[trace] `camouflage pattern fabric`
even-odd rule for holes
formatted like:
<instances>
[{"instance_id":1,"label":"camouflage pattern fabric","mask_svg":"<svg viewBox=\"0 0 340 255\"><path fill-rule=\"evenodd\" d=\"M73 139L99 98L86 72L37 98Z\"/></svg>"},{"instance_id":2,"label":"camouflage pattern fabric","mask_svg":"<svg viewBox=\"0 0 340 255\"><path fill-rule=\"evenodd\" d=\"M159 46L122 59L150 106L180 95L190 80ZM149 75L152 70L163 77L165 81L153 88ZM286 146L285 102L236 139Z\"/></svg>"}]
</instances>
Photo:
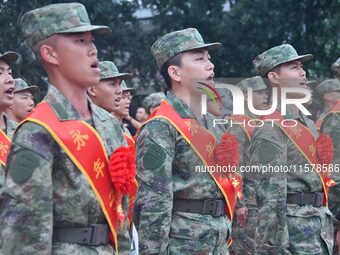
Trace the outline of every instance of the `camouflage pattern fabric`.
<instances>
[{"instance_id":1,"label":"camouflage pattern fabric","mask_svg":"<svg viewBox=\"0 0 340 255\"><path fill-rule=\"evenodd\" d=\"M322 82L316 87L314 91L316 95L317 96L321 98L322 98L324 94L334 91L340 91L340 81L336 79L328 79Z\"/></svg>"},{"instance_id":2,"label":"camouflage pattern fabric","mask_svg":"<svg viewBox=\"0 0 340 255\"><path fill-rule=\"evenodd\" d=\"M153 55L156 60L158 67L161 68L163 64L173 57L179 53L191 50L196 49L206 48L210 50L220 48L222 44L218 43L207 43L209 44L204 43L203 39L199 32L194 28L189 28L181 30L175 31L167 34L158 39L151 47L151 51Z\"/></svg>"},{"instance_id":3,"label":"camouflage pattern fabric","mask_svg":"<svg viewBox=\"0 0 340 255\"><path fill-rule=\"evenodd\" d=\"M174 199L196 199L223 198L223 195L208 172L195 171L195 166L203 166L202 162L197 155L183 137L170 122L164 119L154 119L143 126L139 132L136 145L137 153L136 163L139 188L134 208L134 220L139 236L139 246L140 254L228 254L228 239L231 225L228 216L216 217L194 213L172 212L173 203ZM194 114L188 106L172 93L168 93L167 98L168 102L182 118L194 118ZM213 128L210 114L205 117L197 120L202 124L207 124L207 128L214 134L218 141L224 132L224 129Z\"/></svg>"},{"instance_id":4,"label":"camouflage pattern fabric","mask_svg":"<svg viewBox=\"0 0 340 255\"><path fill-rule=\"evenodd\" d=\"M26 81L20 78L15 78L17 79L14 79L15 84L15 88L14 92L18 92L26 90L28 90L32 92L39 90L40 89L36 86L29 86Z\"/></svg>"},{"instance_id":5,"label":"camouflage pattern fabric","mask_svg":"<svg viewBox=\"0 0 340 255\"><path fill-rule=\"evenodd\" d=\"M86 227L92 224L105 224L106 220L100 205L86 178L65 153L46 129L38 124L26 122L16 131L13 137L11 149L8 158L5 183L0 210L0 254L72 254L94 255L95 254L110 255L114 254L114 247L110 244L95 246L52 242L53 227ZM92 119L86 121L96 129L104 144L107 155L111 155L114 150L121 146L126 144L118 123L105 111L90 103ZM50 105L61 120L81 119L81 117L73 107L71 103L62 93L51 85L44 100ZM130 242L126 242L129 238L126 221L124 228L120 230L118 239L123 240L122 244L128 252L130 248ZM122 203L127 216L127 197ZM118 247L124 252L124 247Z\"/></svg>"},{"instance_id":6,"label":"camouflage pattern fabric","mask_svg":"<svg viewBox=\"0 0 340 255\"><path fill-rule=\"evenodd\" d=\"M131 78L131 74L129 73L120 73L117 67L113 62L109 61L101 61L100 63L99 61L100 75L100 80L114 78L119 78L124 79Z\"/></svg>"},{"instance_id":7,"label":"camouflage pattern fabric","mask_svg":"<svg viewBox=\"0 0 340 255\"><path fill-rule=\"evenodd\" d=\"M29 46L31 47L40 41L54 34L87 32L92 31L93 33L98 35L111 33L111 29L106 26L99 26L91 25L88 15L84 6L79 3L64 3L62 4L53 4L36 9L28 12L23 15L20 20L23 32Z\"/></svg>"},{"instance_id":8,"label":"camouflage pattern fabric","mask_svg":"<svg viewBox=\"0 0 340 255\"><path fill-rule=\"evenodd\" d=\"M150 110L152 107L156 107L160 105L161 103L165 98L165 94L162 92L158 92L156 93L152 93L146 97L143 101L143 105L145 109L145 111L149 114L150 114Z\"/></svg>"},{"instance_id":9,"label":"camouflage pattern fabric","mask_svg":"<svg viewBox=\"0 0 340 255\"><path fill-rule=\"evenodd\" d=\"M286 204L286 194L303 192L305 193L324 192L319 175L309 167L308 171L305 169L287 172L284 171L272 173L262 171L262 173L256 174L255 187L255 191L259 214L259 219L256 231L255 241L257 254L263 255L274 254L317 254L321 255L332 254L333 244L333 234L332 215L327 207L314 207L311 205L306 205L302 206L293 204ZM271 123L267 122L264 126L256 129L253 138L251 148L251 165L291 166L304 166L308 163L294 144L285 134L280 128L276 126L272 127ZM287 108L287 119L296 119L308 127L316 138L318 134L314 124L305 116L301 114L294 114L289 106Z\"/></svg>"},{"instance_id":10,"label":"camouflage pattern fabric","mask_svg":"<svg viewBox=\"0 0 340 255\"><path fill-rule=\"evenodd\" d=\"M6 52L2 54L0 52L0 60L2 60L8 64L9 65L10 65L15 62L16 62L16 61L19 57L18 53L11 51L7 51L9 52Z\"/></svg>"},{"instance_id":11,"label":"camouflage pattern fabric","mask_svg":"<svg viewBox=\"0 0 340 255\"><path fill-rule=\"evenodd\" d=\"M253 60L253 64L257 73L258 73L262 76L264 76L271 70L275 67L288 62L296 60L300 60L304 62L311 60L314 56L310 54L304 55L299 56L293 46L288 44L282 44L282 45L274 47L266 51L259 55Z\"/></svg>"}]
</instances>

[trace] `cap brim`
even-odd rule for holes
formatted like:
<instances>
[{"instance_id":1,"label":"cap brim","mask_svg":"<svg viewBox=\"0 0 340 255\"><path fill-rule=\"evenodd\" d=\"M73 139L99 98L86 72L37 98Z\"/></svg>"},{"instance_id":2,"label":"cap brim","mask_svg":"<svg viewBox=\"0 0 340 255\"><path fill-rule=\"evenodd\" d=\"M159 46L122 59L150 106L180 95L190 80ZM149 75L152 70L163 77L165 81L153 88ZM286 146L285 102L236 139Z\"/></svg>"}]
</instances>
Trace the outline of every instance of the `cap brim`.
<instances>
[{"instance_id":1,"label":"cap brim","mask_svg":"<svg viewBox=\"0 0 340 255\"><path fill-rule=\"evenodd\" d=\"M122 78L120 79L124 80L132 78L132 75L129 73L118 73L118 74L105 77L106 78L100 78L100 80L110 79L115 78Z\"/></svg>"},{"instance_id":2,"label":"cap brim","mask_svg":"<svg viewBox=\"0 0 340 255\"><path fill-rule=\"evenodd\" d=\"M301 55L290 59L280 64L282 64L286 63L297 60L301 60L302 63L309 61L313 59L313 55L311 54L307 54L305 55Z\"/></svg>"},{"instance_id":3,"label":"cap brim","mask_svg":"<svg viewBox=\"0 0 340 255\"><path fill-rule=\"evenodd\" d=\"M16 61L19 57L19 55L15 52L9 51L11 52L6 52L2 55L0 56L0 60L3 60L4 61L9 65L15 62L16 62Z\"/></svg>"},{"instance_id":4,"label":"cap brim","mask_svg":"<svg viewBox=\"0 0 340 255\"><path fill-rule=\"evenodd\" d=\"M27 90L31 92L35 92L39 91L39 87L37 86L29 86L29 87L17 90L14 90L14 93L19 92L26 91Z\"/></svg>"},{"instance_id":5,"label":"cap brim","mask_svg":"<svg viewBox=\"0 0 340 255\"><path fill-rule=\"evenodd\" d=\"M135 88L128 88L121 90L124 92L130 92L132 95L135 94L136 90Z\"/></svg>"},{"instance_id":6,"label":"cap brim","mask_svg":"<svg viewBox=\"0 0 340 255\"><path fill-rule=\"evenodd\" d=\"M181 51L183 52L199 49L203 49L205 48L209 50L214 50L222 47L222 44L217 42L213 43L203 44L187 49L185 51Z\"/></svg>"},{"instance_id":7,"label":"cap brim","mask_svg":"<svg viewBox=\"0 0 340 255\"><path fill-rule=\"evenodd\" d=\"M57 32L59 33L57 34L68 33L77 33L88 32L92 32L96 35L106 35L111 33L111 29L109 27L105 26L87 25L83 25L85 26L80 26L73 28Z\"/></svg>"}]
</instances>

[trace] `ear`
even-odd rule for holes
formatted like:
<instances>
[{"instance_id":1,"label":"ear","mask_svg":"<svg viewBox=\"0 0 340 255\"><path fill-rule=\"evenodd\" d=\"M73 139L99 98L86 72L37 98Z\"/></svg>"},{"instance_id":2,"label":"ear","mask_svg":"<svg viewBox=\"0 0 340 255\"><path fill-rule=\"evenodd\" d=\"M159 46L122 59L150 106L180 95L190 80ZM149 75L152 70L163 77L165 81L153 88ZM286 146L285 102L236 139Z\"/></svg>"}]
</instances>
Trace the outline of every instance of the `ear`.
<instances>
[{"instance_id":1,"label":"ear","mask_svg":"<svg viewBox=\"0 0 340 255\"><path fill-rule=\"evenodd\" d=\"M278 85L279 83L279 79L277 78L279 78L277 73L275 72L269 72L267 75L268 78L271 84L272 84Z\"/></svg>"},{"instance_id":2,"label":"ear","mask_svg":"<svg viewBox=\"0 0 340 255\"><path fill-rule=\"evenodd\" d=\"M90 96L95 97L96 97L96 91L95 86L94 86L87 88L87 92Z\"/></svg>"},{"instance_id":3,"label":"ear","mask_svg":"<svg viewBox=\"0 0 340 255\"><path fill-rule=\"evenodd\" d=\"M170 67L169 65L167 72L168 70L169 77L177 82L180 82L181 81L180 68L177 66L171 65Z\"/></svg>"},{"instance_id":4,"label":"ear","mask_svg":"<svg viewBox=\"0 0 340 255\"><path fill-rule=\"evenodd\" d=\"M45 44L44 44L40 47L39 51L40 51L41 58L46 62L53 65L59 65L59 60L58 62L57 54L55 50L52 46Z\"/></svg>"}]
</instances>

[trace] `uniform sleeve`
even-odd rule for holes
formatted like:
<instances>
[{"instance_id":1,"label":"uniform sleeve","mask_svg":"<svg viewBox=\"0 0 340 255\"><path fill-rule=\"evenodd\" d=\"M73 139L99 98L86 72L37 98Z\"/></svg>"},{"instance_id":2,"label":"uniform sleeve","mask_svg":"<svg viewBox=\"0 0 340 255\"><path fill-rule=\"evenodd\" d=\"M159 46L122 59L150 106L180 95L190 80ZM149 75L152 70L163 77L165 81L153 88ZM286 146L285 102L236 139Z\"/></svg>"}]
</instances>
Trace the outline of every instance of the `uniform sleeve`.
<instances>
[{"instance_id":1,"label":"uniform sleeve","mask_svg":"<svg viewBox=\"0 0 340 255\"><path fill-rule=\"evenodd\" d=\"M278 128L267 123L262 127L257 129L254 134L251 147L251 165L260 167L258 173L254 173L255 181L255 190L257 203L259 211L259 220L257 226L255 238L256 249L259 255L280 254L291 254L289 251L289 238L287 225L286 212L287 177L285 173L281 172L272 172L266 171L266 168L283 166L287 164L287 147L284 135L280 132L283 132Z\"/></svg>"},{"instance_id":2,"label":"uniform sleeve","mask_svg":"<svg viewBox=\"0 0 340 255\"><path fill-rule=\"evenodd\" d=\"M0 254L23 254L28 255L47 254L51 254L52 248L53 214L52 183L52 169L53 155L51 154L53 141L47 132L41 127L32 123L22 125L13 138L10 152L8 156L4 189L0 211Z\"/></svg>"},{"instance_id":3,"label":"uniform sleeve","mask_svg":"<svg viewBox=\"0 0 340 255\"><path fill-rule=\"evenodd\" d=\"M139 250L141 254L164 254L168 247L170 226L173 201L173 187L172 166L175 150L176 138L174 132L170 128L169 124L156 120L146 124L139 134L136 145L137 153L136 159L139 188L136 198L134 209L134 222L138 231L139 239Z\"/></svg>"}]
</instances>

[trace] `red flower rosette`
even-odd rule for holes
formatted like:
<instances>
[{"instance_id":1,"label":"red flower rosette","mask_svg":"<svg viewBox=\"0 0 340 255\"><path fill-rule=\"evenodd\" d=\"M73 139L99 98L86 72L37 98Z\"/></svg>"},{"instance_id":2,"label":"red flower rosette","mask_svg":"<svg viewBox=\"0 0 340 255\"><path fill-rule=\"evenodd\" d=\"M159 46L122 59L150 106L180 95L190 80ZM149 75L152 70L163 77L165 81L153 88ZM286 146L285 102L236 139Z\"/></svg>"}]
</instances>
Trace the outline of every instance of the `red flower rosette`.
<instances>
[{"instance_id":1,"label":"red flower rosette","mask_svg":"<svg viewBox=\"0 0 340 255\"><path fill-rule=\"evenodd\" d=\"M332 140L329 135L326 135L320 134L315 143L318 159L319 159L321 164L328 164L326 165L332 164L333 160L334 153L333 144Z\"/></svg>"},{"instance_id":2,"label":"red flower rosette","mask_svg":"<svg viewBox=\"0 0 340 255\"><path fill-rule=\"evenodd\" d=\"M111 180L116 190L124 195L130 193L132 188L134 184L134 180L136 173L135 154L135 150L134 146L123 147L123 146L114 151L110 158L109 165L109 171L111 178Z\"/></svg>"},{"instance_id":3,"label":"red flower rosette","mask_svg":"<svg viewBox=\"0 0 340 255\"><path fill-rule=\"evenodd\" d=\"M221 138L220 143L216 145L216 149L215 154L217 164L221 166L225 166L236 167L238 166L240 161L239 152L239 144L237 140L237 137L229 133L225 133Z\"/></svg>"}]
</instances>

